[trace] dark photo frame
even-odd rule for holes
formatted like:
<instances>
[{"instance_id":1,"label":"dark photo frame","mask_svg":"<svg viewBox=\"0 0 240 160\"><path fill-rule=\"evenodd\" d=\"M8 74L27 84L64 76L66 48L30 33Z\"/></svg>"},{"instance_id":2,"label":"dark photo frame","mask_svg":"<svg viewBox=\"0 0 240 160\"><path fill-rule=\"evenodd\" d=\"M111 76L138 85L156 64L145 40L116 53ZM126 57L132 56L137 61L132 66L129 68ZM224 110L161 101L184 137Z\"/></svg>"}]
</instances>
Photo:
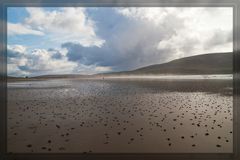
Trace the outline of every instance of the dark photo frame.
<instances>
[{"instance_id":1,"label":"dark photo frame","mask_svg":"<svg viewBox=\"0 0 240 160\"><path fill-rule=\"evenodd\" d=\"M0 111L0 159L14 159L18 160L20 159L24 160L31 159L50 159L48 160L57 159L104 159L139 159L137 160L146 159L156 159L173 160L171 159L185 160L189 159L194 160L204 159L215 160L236 160L240 159L239 151L240 153L240 125L239 121L240 107L239 109L240 102L239 98L240 80L239 82L240 74L240 52L239 54L240 46L239 44L240 40L240 0L150 0L146 1L142 0L100 0L102 1L94 0L85 1L83 0L71 0L67 1L61 0L45 0L41 1L37 0L1 0L1 30L0 43L1 53L0 57L1 67L0 103L1 104ZM7 16L7 7L26 7L24 6L35 7L69 7L73 6L86 7L155 7L232 7L233 9L233 81L233 149L233 153L176 153L172 154L168 153L150 154L143 153L139 154L134 153L130 154L109 154L105 153L99 154L91 153L93 154L61 153L46 153L42 154L36 153L26 153L12 154L7 152L7 80L7 30L6 26Z\"/></svg>"}]
</instances>

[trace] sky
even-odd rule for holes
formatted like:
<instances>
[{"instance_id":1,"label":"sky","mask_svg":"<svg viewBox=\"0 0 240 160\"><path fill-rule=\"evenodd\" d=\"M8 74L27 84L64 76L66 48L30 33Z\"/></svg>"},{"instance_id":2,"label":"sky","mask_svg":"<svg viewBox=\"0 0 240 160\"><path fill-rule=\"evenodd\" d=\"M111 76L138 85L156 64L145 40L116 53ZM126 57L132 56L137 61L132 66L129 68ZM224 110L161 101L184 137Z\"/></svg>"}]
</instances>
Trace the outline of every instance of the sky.
<instances>
[{"instance_id":1,"label":"sky","mask_svg":"<svg viewBox=\"0 0 240 160\"><path fill-rule=\"evenodd\" d=\"M183 8L177 7L131 7L127 8L117 7L88 7L84 8L80 7L68 7L64 8L56 7L9 7L7 10L7 71L9 76L33 76L55 74L92 74L119 71L131 70L150 65L164 63L176 59L184 57L209 53L233 52L233 42L232 38L233 30L233 9L230 7L207 7L203 8L199 7Z\"/></svg>"}]
</instances>

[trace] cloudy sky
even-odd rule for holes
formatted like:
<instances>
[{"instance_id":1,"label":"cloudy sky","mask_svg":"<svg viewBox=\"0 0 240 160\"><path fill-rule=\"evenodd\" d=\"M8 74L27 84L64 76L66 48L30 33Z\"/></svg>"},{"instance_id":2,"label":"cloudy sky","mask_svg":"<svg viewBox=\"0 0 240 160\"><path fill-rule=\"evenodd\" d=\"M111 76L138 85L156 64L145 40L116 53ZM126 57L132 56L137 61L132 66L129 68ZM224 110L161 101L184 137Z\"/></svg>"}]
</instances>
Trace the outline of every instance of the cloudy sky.
<instances>
[{"instance_id":1,"label":"cloudy sky","mask_svg":"<svg viewBox=\"0 0 240 160\"><path fill-rule=\"evenodd\" d=\"M233 49L232 42L233 12L232 8L198 8L172 8L174 7L162 8L157 7L151 8L106 8L102 7L94 8L54 8L46 7L42 8L36 7L29 8L19 7L9 7L7 17L8 45L8 75L13 76L32 76L48 74L90 74L114 71L130 70L149 65L163 63L175 59L183 57L201 54L210 53L231 52Z\"/></svg>"}]
</instances>

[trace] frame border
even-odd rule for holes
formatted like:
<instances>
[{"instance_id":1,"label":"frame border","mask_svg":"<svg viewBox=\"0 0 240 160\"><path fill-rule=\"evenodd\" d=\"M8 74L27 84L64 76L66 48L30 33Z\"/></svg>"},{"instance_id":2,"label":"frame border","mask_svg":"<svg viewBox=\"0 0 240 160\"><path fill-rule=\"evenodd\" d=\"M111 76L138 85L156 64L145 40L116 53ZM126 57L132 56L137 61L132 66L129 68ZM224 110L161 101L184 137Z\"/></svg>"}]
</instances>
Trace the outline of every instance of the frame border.
<instances>
[{"instance_id":1,"label":"frame border","mask_svg":"<svg viewBox=\"0 0 240 160\"><path fill-rule=\"evenodd\" d=\"M0 74L0 105L1 103L0 112L0 159L21 159L25 160L30 159L92 159L132 159L154 159L174 160L172 159L185 160L189 159L194 160L200 160L204 159L215 160L236 160L240 159L240 136L237 134L240 133L240 125L238 115L240 115L240 108L238 107L240 103L239 99L240 93L240 65L237 64L240 62L240 18L240 0L150 0L146 1L142 0L91 0L86 1L82 0L70 0L66 1L62 0L5 0L0 1L0 36ZM13 154L7 153L7 80L7 46L7 7L26 7L24 6L33 7L98 7L232 7L233 9L233 82L233 153L158 153L128 153L124 154L120 153L93 153L89 154L73 153L21 153Z\"/></svg>"}]
</instances>

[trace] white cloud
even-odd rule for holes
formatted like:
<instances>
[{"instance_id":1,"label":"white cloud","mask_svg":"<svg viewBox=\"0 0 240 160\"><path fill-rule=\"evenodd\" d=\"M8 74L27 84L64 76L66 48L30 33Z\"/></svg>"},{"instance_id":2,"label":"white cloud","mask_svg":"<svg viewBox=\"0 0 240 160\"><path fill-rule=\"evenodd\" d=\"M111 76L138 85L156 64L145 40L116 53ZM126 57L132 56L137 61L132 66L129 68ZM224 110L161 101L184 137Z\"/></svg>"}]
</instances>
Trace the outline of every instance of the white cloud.
<instances>
[{"instance_id":1,"label":"white cloud","mask_svg":"<svg viewBox=\"0 0 240 160\"><path fill-rule=\"evenodd\" d=\"M67 61L66 57L65 57L61 59L52 59L51 56L48 51L47 51L43 49L34 49L36 50L32 50L28 57L29 57L28 62L28 66L32 71L36 71L36 72L40 71L47 72L54 72L58 73L59 71L62 72L70 72L74 69L73 68L77 66L75 63Z\"/></svg>"},{"instance_id":2,"label":"white cloud","mask_svg":"<svg viewBox=\"0 0 240 160\"><path fill-rule=\"evenodd\" d=\"M7 23L7 31L9 35L22 35L27 34L36 35L40 36L45 34L44 33L40 31L34 30L30 28L28 28L28 27L21 24Z\"/></svg>"},{"instance_id":3,"label":"white cloud","mask_svg":"<svg viewBox=\"0 0 240 160\"><path fill-rule=\"evenodd\" d=\"M11 50L20 54L25 54L26 53L26 49L28 49L24 46L20 45L9 45L8 44L7 49Z\"/></svg>"},{"instance_id":4,"label":"white cloud","mask_svg":"<svg viewBox=\"0 0 240 160\"><path fill-rule=\"evenodd\" d=\"M23 25L31 26L33 29L41 31L49 35L51 41L58 41L62 43L69 41L74 42L78 42L84 46L91 46L95 45L100 47L104 42L105 41L101 39L95 34L96 27L94 23L91 19L86 13L84 8L74 8L70 7L64 8L60 8L57 10L49 11L45 10L42 8L31 7L26 9L29 14L29 18L28 16L23 23L25 24Z\"/></svg>"},{"instance_id":5,"label":"white cloud","mask_svg":"<svg viewBox=\"0 0 240 160\"><path fill-rule=\"evenodd\" d=\"M28 76L29 74L29 72L23 71L20 69L19 69L17 64L16 63L12 63L7 65L7 70L8 76L17 76L15 77Z\"/></svg>"},{"instance_id":6,"label":"white cloud","mask_svg":"<svg viewBox=\"0 0 240 160\"><path fill-rule=\"evenodd\" d=\"M9 57L8 55L8 75L13 75L13 74L18 76L23 75L32 75L58 73L67 73L72 72L77 65L77 64L73 62L69 62L66 57L64 57L60 59L53 59L48 51L43 49L36 49L29 51L24 46L18 45L14 45L16 46L9 46L8 49L8 53L15 52L13 53L17 52L20 56L15 56Z\"/></svg>"},{"instance_id":7,"label":"white cloud","mask_svg":"<svg viewBox=\"0 0 240 160\"><path fill-rule=\"evenodd\" d=\"M17 76L28 75L29 73L18 68L18 66L21 66L26 65L27 61L27 58L25 57L26 53L26 47L21 45L8 45L7 48L7 56L8 54L7 63L7 71L8 75L13 76Z\"/></svg>"},{"instance_id":8,"label":"white cloud","mask_svg":"<svg viewBox=\"0 0 240 160\"><path fill-rule=\"evenodd\" d=\"M132 7L130 8L120 8L116 9L116 11L123 15L127 16L127 17L141 20L146 21L152 22L156 25L159 25L164 19L167 16L175 10L179 10L179 8L175 8L167 7L169 8L161 7L144 7L138 8Z\"/></svg>"},{"instance_id":9,"label":"white cloud","mask_svg":"<svg viewBox=\"0 0 240 160\"><path fill-rule=\"evenodd\" d=\"M159 32L170 35L170 37L164 38L159 38L159 42L156 49L163 50L167 50L171 49L173 53L169 53L168 59L172 59L199 54L218 52L231 52L233 49L232 43L233 25L233 11L231 7L211 8L212 7L203 8L199 7L187 8L178 8L174 7L158 8L156 7L152 8L146 7L148 8L123 8L117 9L117 12L131 19L138 21L142 21L146 22L151 26L156 26L160 28ZM146 29L142 28L143 35Z\"/></svg>"},{"instance_id":10,"label":"white cloud","mask_svg":"<svg viewBox=\"0 0 240 160\"><path fill-rule=\"evenodd\" d=\"M94 65L89 65L89 66L70 61L68 61L67 56L66 57L67 51L64 49L49 49L51 50L39 49L30 50L26 47L21 45L8 45L8 54L13 54L13 56L8 56L8 58L7 71L9 76L34 76L38 75L57 74L69 74L73 73L82 74L92 74L102 72L110 71L112 69L109 67L102 67ZM60 54L61 56L57 58L53 58L56 53Z\"/></svg>"},{"instance_id":11,"label":"white cloud","mask_svg":"<svg viewBox=\"0 0 240 160\"><path fill-rule=\"evenodd\" d=\"M101 47L104 43L106 41L98 37L95 32L97 29L94 22L87 14L84 8L74 8L72 7L60 8L53 10L48 10L45 8L34 7L30 7L25 9L29 15L22 22L18 23L8 23L8 33L11 37L11 35L22 35L26 34L42 36L44 35L48 38L48 42L56 42L60 43L69 42L77 42L86 47L91 46L96 46Z\"/></svg>"}]
</instances>

